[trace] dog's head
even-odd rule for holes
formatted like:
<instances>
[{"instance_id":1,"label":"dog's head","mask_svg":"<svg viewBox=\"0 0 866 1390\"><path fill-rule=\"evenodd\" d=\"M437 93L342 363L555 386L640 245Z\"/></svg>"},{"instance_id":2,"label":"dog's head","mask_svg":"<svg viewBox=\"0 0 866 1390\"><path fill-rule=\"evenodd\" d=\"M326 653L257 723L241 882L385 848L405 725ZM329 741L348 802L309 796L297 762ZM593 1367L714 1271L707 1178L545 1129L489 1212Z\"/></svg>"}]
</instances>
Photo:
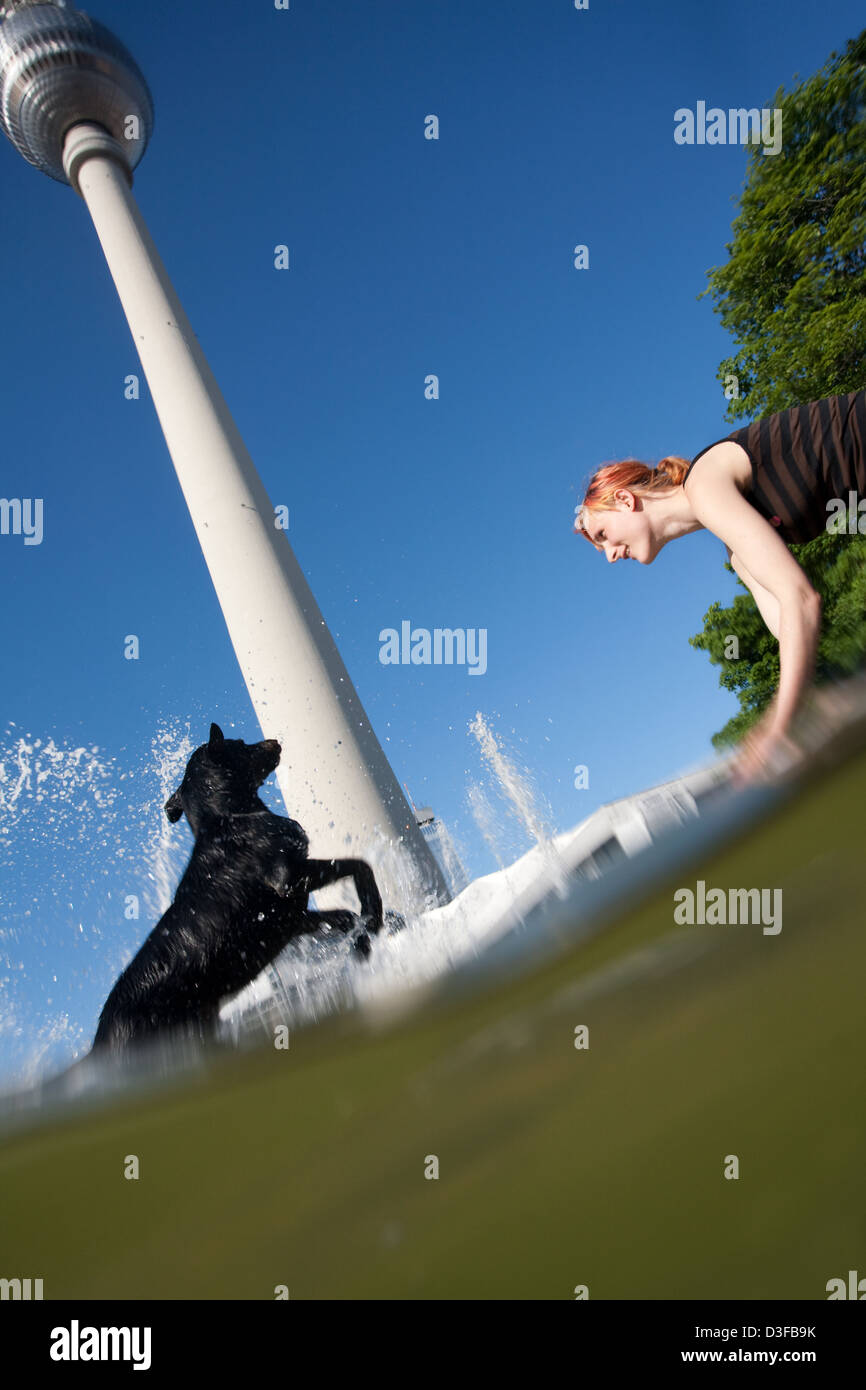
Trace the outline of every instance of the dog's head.
<instances>
[{"instance_id":1,"label":"dog's head","mask_svg":"<svg viewBox=\"0 0 866 1390\"><path fill-rule=\"evenodd\" d=\"M182 783L165 804L165 811L169 821L175 824L185 813L194 831L202 814L227 815L248 809L255 800L257 790L278 765L281 757L281 745L275 740L264 740L255 744L247 744L239 739L226 739L220 727L212 723L208 742L196 749L189 759Z\"/></svg>"}]
</instances>

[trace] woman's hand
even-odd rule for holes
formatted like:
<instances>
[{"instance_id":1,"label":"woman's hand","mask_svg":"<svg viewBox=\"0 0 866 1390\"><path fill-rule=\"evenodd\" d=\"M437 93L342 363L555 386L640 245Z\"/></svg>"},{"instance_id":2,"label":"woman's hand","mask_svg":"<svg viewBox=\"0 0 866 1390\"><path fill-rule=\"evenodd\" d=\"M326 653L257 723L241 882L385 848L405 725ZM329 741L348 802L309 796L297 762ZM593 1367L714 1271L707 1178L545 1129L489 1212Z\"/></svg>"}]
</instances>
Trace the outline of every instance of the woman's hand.
<instances>
[{"instance_id":1,"label":"woman's hand","mask_svg":"<svg viewBox=\"0 0 866 1390\"><path fill-rule=\"evenodd\" d=\"M739 746L738 753L731 770L731 779L735 786L742 786L769 780L775 775L789 769L802 756L796 745L785 733L777 730L765 720L754 727L745 737Z\"/></svg>"}]
</instances>

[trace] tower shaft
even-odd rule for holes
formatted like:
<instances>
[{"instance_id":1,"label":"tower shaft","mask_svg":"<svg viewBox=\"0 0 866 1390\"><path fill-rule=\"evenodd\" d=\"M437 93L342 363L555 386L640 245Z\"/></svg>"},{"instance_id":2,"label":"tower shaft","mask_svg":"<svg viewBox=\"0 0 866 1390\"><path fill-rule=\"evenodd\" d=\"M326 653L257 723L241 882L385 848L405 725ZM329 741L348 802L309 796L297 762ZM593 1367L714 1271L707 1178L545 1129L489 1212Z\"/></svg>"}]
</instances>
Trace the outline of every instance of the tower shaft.
<instances>
[{"instance_id":1,"label":"tower shaft","mask_svg":"<svg viewBox=\"0 0 866 1390\"><path fill-rule=\"evenodd\" d=\"M309 834L312 858L362 856L374 863L386 900L403 909L449 899L446 886L371 725L284 530L277 528L274 510L131 193L132 176L121 144L99 126L81 122L68 131L63 146L63 168L88 208L125 313L160 422L249 693L265 736L279 739L284 751L277 775L288 813L298 817Z\"/></svg>"}]
</instances>

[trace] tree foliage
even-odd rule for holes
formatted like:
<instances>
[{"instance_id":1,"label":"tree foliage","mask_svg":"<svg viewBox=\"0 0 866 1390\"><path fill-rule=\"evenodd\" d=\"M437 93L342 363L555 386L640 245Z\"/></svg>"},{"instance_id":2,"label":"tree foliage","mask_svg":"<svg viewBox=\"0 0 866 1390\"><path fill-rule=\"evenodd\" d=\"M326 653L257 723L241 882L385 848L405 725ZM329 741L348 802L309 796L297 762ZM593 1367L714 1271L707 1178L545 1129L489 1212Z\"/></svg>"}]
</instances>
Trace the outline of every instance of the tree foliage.
<instances>
[{"instance_id":1,"label":"tree foliage","mask_svg":"<svg viewBox=\"0 0 866 1390\"><path fill-rule=\"evenodd\" d=\"M728 402L728 419L753 418L866 386L866 29L839 54L833 53L822 70L787 93L780 87L770 105L782 111L782 146L778 155L766 155L758 145L751 148L746 179L725 265L711 269L703 295L712 294L716 311L736 344L736 353L722 361L717 374L721 382L736 377L739 393ZM825 534L805 545L790 547L824 602L816 680L820 682L857 669L866 658L866 536ZM760 716L775 692L779 677L778 644L766 628L746 586L727 609L716 602L705 615L703 632L689 640L721 667L720 685L737 693L741 709L712 740L717 747L737 741ZM739 659L726 656L726 638L738 637Z\"/></svg>"}]
</instances>

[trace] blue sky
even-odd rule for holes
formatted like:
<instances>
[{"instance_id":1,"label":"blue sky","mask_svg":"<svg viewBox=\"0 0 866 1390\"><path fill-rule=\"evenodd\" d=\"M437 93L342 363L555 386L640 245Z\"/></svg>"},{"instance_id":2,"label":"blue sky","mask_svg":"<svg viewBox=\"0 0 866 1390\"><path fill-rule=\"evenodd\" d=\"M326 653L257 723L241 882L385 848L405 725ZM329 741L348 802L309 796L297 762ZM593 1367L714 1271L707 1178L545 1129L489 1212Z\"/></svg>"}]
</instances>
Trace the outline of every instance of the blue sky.
<instances>
[{"instance_id":1,"label":"blue sky","mask_svg":"<svg viewBox=\"0 0 866 1390\"><path fill-rule=\"evenodd\" d=\"M290 539L398 777L451 826L473 877L497 865L467 806L467 789L484 778L469 722L478 710L531 774L557 828L572 826L599 804L666 778L710 753L709 738L736 709L704 655L687 645L711 603L737 592L718 540L700 533L664 550L653 566L610 565L572 532L573 509L594 466L616 457L690 456L730 430L716 368L732 347L703 291L708 268L722 262L748 160L741 146L679 146L672 138L677 107L770 107L776 88L811 74L863 26L860 4L733 0L723 6L595 0L582 12L568 0L374 0L293 0L292 5L94 1L88 9L126 42L147 77L157 110L153 138L134 180L139 204L272 500L290 507ZM0 535L3 627L0 841L4 1000L0 1007L0 1074L49 1044L62 1052L87 1040L119 965L152 926L154 897L138 922L123 920L123 895L153 890L155 843L175 874L189 850L187 831L164 832L154 742L166 757L203 741L211 718L249 742L261 736L145 385L139 402L124 400L123 379L140 364L84 205L71 190L36 172L4 139L0 145L0 261L4 269L0 365L5 433L0 496L45 499L42 544ZM486 628L488 669L381 665L378 633L407 619L416 627ZM47 777L14 790L23 736ZM529 842L504 827L498 852L512 858ZM125 634L140 636L141 660L123 660ZM274 270L273 246L290 246L291 270ZM424 399L426 374L440 376L440 400ZM575 764L589 766L590 789L574 790ZM573 268L575 244L589 246L590 269ZM424 117L439 116L440 139L424 139Z\"/></svg>"}]
</instances>

